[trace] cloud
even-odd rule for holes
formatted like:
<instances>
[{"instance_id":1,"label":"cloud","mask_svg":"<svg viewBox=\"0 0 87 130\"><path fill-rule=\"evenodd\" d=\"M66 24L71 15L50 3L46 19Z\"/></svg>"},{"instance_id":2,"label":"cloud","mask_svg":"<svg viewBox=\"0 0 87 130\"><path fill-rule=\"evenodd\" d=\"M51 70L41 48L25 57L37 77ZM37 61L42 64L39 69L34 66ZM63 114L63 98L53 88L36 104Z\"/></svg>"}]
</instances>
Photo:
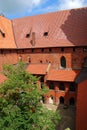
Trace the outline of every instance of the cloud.
<instances>
[{"instance_id":1,"label":"cloud","mask_svg":"<svg viewBox=\"0 0 87 130\"><path fill-rule=\"evenodd\" d=\"M85 6L87 5L87 4L85 5L86 1L87 0L61 0L63 1L60 0L59 3L59 9L61 10L68 9L79 8Z\"/></svg>"},{"instance_id":2,"label":"cloud","mask_svg":"<svg viewBox=\"0 0 87 130\"><path fill-rule=\"evenodd\" d=\"M52 1L52 4L48 4L48 5L44 7L46 8L41 8L37 9L36 13L37 12L46 13L48 12L52 12L60 10L65 10L70 9L83 7L87 5L87 0L51 0ZM49 1L51 1L49 0L47 0Z\"/></svg>"},{"instance_id":3,"label":"cloud","mask_svg":"<svg viewBox=\"0 0 87 130\"><path fill-rule=\"evenodd\" d=\"M26 14L28 15L44 13L57 11L58 10L62 10L76 8L82 7L87 5L87 0L0 0L0 13L5 15L6 17L10 17L14 18L15 17L19 17L26 16Z\"/></svg>"},{"instance_id":4,"label":"cloud","mask_svg":"<svg viewBox=\"0 0 87 130\"><path fill-rule=\"evenodd\" d=\"M24 14L29 11L33 9L31 8L34 8L38 6L42 3L42 0L0 0L0 13L2 13L6 15L17 14Z\"/></svg>"}]
</instances>

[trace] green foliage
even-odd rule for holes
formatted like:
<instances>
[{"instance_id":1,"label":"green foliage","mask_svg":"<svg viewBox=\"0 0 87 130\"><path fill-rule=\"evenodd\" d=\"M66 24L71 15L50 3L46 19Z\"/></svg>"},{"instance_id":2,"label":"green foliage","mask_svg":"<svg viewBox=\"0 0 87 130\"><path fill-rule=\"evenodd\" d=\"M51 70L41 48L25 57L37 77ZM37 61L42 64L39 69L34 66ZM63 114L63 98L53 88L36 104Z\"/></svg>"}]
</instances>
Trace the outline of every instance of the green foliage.
<instances>
[{"instance_id":1,"label":"green foliage","mask_svg":"<svg viewBox=\"0 0 87 130\"><path fill-rule=\"evenodd\" d=\"M4 70L3 72L8 79L2 84L0 86L0 96L1 94L0 101L0 130L54 130L56 125L60 119L60 117L59 113L56 113L47 109L42 106L40 102L42 94L43 95L44 95L46 90L43 88L42 90L38 89L38 85L37 84L38 78L30 74L25 71L25 64L21 62L19 64L15 66L11 65L4 65Z\"/></svg>"}]
</instances>

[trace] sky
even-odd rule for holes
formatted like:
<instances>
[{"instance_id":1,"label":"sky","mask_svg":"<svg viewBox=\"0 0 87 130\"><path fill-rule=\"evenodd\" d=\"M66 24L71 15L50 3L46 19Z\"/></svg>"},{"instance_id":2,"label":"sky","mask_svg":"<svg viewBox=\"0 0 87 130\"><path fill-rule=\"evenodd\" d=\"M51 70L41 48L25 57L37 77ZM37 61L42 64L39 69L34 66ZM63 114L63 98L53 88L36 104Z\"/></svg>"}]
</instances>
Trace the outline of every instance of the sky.
<instances>
[{"instance_id":1,"label":"sky","mask_svg":"<svg viewBox=\"0 0 87 130\"><path fill-rule=\"evenodd\" d=\"M11 19L23 17L28 16L40 14L51 12L59 11L60 10L64 10L76 8L85 7L87 6L87 0L0 0L0 14L5 16L6 17Z\"/></svg>"}]
</instances>

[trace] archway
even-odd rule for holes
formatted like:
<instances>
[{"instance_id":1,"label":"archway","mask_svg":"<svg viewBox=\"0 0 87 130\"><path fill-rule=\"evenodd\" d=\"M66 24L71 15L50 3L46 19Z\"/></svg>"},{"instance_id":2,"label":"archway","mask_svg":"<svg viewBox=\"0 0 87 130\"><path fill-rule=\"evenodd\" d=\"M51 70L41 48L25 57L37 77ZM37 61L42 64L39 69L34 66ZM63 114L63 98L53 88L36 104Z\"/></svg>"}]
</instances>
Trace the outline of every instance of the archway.
<instances>
[{"instance_id":1,"label":"archway","mask_svg":"<svg viewBox=\"0 0 87 130\"><path fill-rule=\"evenodd\" d=\"M69 105L75 105L75 100L72 96L69 100Z\"/></svg>"},{"instance_id":2,"label":"archway","mask_svg":"<svg viewBox=\"0 0 87 130\"><path fill-rule=\"evenodd\" d=\"M49 98L49 103L52 104L54 103L54 98L55 97L51 96Z\"/></svg>"},{"instance_id":3,"label":"archway","mask_svg":"<svg viewBox=\"0 0 87 130\"><path fill-rule=\"evenodd\" d=\"M59 99L59 103L62 104L64 104L64 97L61 96Z\"/></svg>"}]
</instances>

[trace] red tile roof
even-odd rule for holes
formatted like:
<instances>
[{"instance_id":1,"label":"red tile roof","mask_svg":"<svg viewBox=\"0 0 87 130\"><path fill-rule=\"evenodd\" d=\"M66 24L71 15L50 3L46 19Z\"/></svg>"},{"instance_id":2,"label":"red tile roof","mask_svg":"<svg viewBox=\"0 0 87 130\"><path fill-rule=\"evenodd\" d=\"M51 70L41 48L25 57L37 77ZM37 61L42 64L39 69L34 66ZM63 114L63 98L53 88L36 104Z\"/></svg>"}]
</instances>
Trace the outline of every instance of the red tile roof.
<instances>
[{"instance_id":1,"label":"red tile roof","mask_svg":"<svg viewBox=\"0 0 87 130\"><path fill-rule=\"evenodd\" d=\"M11 20L8 20L7 18L0 16L0 48L4 49L3 48L5 49L10 48L16 48L16 45L14 39L12 25ZM3 35L4 33L4 37ZM3 33L3 34L2 35L2 33Z\"/></svg>"},{"instance_id":2,"label":"red tile roof","mask_svg":"<svg viewBox=\"0 0 87 130\"><path fill-rule=\"evenodd\" d=\"M0 83L3 83L7 78L2 74L0 74Z\"/></svg>"},{"instance_id":3,"label":"red tile roof","mask_svg":"<svg viewBox=\"0 0 87 130\"><path fill-rule=\"evenodd\" d=\"M48 67L48 65L46 64L30 64L27 69L28 72L32 74L45 75L47 71Z\"/></svg>"},{"instance_id":4,"label":"red tile roof","mask_svg":"<svg viewBox=\"0 0 87 130\"><path fill-rule=\"evenodd\" d=\"M50 70L47 76L47 80L56 81L75 81L76 76L78 75L79 71L69 70Z\"/></svg>"},{"instance_id":5,"label":"red tile roof","mask_svg":"<svg viewBox=\"0 0 87 130\"><path fill-rule=\"evenodd\" d=\"M72 46L87 46L87 12L87 8L78 8L80 9L75 9L63 11L55 12L53 13L43 14L35 16L26 17L12 20L14 30L15 38L18 48L29 48L33 47L31 44L32 36L31 38L31 33L34 32L35 32L35 40L36 46L35 44L34 48L49 47L56 47L65 46L63 47ZM43 36L44 32L48 32L48 36ZM26 34L30 34L30 37L28 38L26 38Z\"/></svg>"}]
</instances>

